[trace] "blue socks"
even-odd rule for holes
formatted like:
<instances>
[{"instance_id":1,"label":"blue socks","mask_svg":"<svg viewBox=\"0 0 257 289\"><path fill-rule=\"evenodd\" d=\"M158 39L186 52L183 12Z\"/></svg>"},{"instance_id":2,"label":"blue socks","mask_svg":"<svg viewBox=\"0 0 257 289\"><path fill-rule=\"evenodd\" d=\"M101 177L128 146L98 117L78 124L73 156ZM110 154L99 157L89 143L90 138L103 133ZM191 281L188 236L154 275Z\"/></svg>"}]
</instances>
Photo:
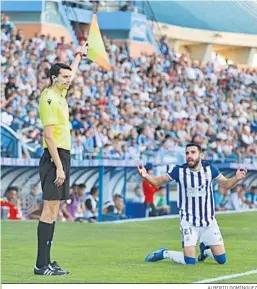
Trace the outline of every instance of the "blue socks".
<instances>
[{"instance_id":1,"label":"blue socks","mask_svg":"<svg viewBox=\"0 0 257 289\"><path fill-rule=\"evenodd\" d=\"M189 265L193 265L196 264L196 258L185 256L184 255L185 264Z\"/></svg>"},{"instance_id":2,"label":"blue socks","mask_svg":"<svg viewBox=\"0 0 257 289\"><path fill-rule=\"evenodd\" d=\"M217 263L221 264L225 264L226 262L226 254L224 253L225 254L218 255L214 255L214 259L218 262Z\"/></svg>"},{"instance_id":3,"label":"blue socks","mask_svg":"<svg viewBox=\"0 0 257 289\"><path fill-rule=\"evenodd\" d=\"M225 264L227 260L226 255L225 253L220 255L215 255L213 256L217 263L221 264ZM185 264L189 265L193 265L196 264L196 258L188 257L189 256L184 256L184 258Z\"/></svg>"}]
</instances>

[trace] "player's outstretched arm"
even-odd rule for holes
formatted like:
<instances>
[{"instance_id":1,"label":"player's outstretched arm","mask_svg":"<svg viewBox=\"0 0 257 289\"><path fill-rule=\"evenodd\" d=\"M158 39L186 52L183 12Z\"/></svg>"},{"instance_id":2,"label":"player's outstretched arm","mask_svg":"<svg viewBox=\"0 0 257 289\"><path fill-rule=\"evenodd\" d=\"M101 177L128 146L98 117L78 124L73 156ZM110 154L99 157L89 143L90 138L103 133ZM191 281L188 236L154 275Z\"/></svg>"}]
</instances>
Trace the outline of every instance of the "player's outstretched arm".
<instances>
[{"instance_id":1,"label":"player's outstretched arm","mask_svg":"<svg viewBox=\"0 0 257 289\"><path fill-rule=\"evenodd\" d=\"M156 177L156 176L149 175L146 170L144 166L138 166L137 169L140 176L152 185L158 187L162 186L162 185L166 184L172 180L167 176L169 175L164 175Z\"/></svg>"},{"instance_id":2,"label":"player's outstretched arm","mask_svg":"<svg viewBox=\"0 0 257 289\"><path fill-rule=\"evenodd\" d=\"M75 55L75 57L70 67L72 68L71 82L73 80L75 76L80 62L82 58L82 57L86 57L88 52L88 44L87 42L79 49L78 49Z\"/></svg>"},{"instance_id":3,"label":"player's outstretched arm","mask_svg":"<svg viewBox=\"0 0 257 289\"><path fill-rule=\"evenodd\" d=\"M224 188L228 190L231 189L236 186L236 184L240 182L240 181L244 179L247 173L247 169L243 169L243 170L238 169L235 176L231 178L228 179L222 175L216 179L217 183L221 185Z\"/></svg>"}]
</instances>

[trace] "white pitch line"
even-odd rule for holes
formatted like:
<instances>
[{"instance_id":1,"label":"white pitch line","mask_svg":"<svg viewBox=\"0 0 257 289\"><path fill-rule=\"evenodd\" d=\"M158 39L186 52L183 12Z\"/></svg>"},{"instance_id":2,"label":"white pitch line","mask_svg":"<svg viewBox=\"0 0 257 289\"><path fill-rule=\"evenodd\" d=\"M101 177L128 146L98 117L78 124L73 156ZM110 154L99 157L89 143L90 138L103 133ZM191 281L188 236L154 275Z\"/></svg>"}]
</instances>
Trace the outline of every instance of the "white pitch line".
<instances>
[{"instance_id":1,"label":"white pitch line","mask_svg":"<svg viewBox=\"0 0 257 289\"><path fill-rule=\"evenodd\" d=\"M257 274L257 269L249 271L242 273L234 274L230 275L222 276L215 278L207 279L195 282L193 282L197 284L206 283L212 283L218 281L229 280L227 279L237 278L243 276L251 275L253 274Z\"/></svg>"}]
</instances>

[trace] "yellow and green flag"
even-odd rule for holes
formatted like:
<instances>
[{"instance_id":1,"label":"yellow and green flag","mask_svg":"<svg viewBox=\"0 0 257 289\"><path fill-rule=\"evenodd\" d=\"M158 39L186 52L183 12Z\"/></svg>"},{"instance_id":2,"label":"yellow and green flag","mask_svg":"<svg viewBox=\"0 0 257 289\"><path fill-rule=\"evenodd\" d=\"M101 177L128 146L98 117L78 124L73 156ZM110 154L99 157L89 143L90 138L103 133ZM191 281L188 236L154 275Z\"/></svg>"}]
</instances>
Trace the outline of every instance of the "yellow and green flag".
<instances>
[{"instance_id":1,"label":"yellow and green flag","mask_svg":"<svg viewBox=\"0 0 257 289\"><path fill-rule=\"evenodd\" d=\"M89 45L87 58L96 63L100 66L104 68L110 72L111 68L107 54L105 48L103 41L98 24L96 14L94 14L92 20L90 27L87 42L88 40L88 47Z\"/></svg>"}]
</instances>

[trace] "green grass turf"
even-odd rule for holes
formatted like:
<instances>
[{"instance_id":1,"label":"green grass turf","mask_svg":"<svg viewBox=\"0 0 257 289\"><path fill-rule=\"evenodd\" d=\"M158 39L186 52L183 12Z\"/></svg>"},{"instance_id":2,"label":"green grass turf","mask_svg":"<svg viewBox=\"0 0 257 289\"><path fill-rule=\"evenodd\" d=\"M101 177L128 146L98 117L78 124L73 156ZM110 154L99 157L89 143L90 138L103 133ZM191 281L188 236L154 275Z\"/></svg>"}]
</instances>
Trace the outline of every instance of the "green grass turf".
<instances>
[{"instance_id":1,"label":"green grass turf","mask_svg":"<svg viewBox=\"0 0 257 289\"><path fill-rule=\"evenodd\" d=\"M179 224L178 219L155 220L147 222L138 222L118 224L94 224L72 223L57 223L54 241L52 248L52 257L60 263L63 268L71 270L73 275L60 277L46 276L33 276L33 270L36 252L36 232L37 222L20 222L8 221L2 222L2 283L189 283L211 278L254 270L257 266L256 260L257 240L257 212L244 213L217 216L218 221L224 238L228 260L227 265L219 265L209 258L204 263L200 263L195 266L187 266L176 264L169 260L153 263L145 263L144 259L147 254L161 247L166 246L170 249L181 251ZM240 282L254 282L254 276L241 277Z\"/></svg>"},{"instance_id":2,"label":"green grass turf","mask_svg":"<svg viewBox=\"0 0 257 289\"><path fill-rule=\"evenodd\" d=\"M252 275L246 276L235 278L230 278L232 279L216 282L219 283L230 283L234 284L239 283L239 284L246 283L252 283L256 285L257 285L257 273Z\"/></svg>"}]
</instances>

